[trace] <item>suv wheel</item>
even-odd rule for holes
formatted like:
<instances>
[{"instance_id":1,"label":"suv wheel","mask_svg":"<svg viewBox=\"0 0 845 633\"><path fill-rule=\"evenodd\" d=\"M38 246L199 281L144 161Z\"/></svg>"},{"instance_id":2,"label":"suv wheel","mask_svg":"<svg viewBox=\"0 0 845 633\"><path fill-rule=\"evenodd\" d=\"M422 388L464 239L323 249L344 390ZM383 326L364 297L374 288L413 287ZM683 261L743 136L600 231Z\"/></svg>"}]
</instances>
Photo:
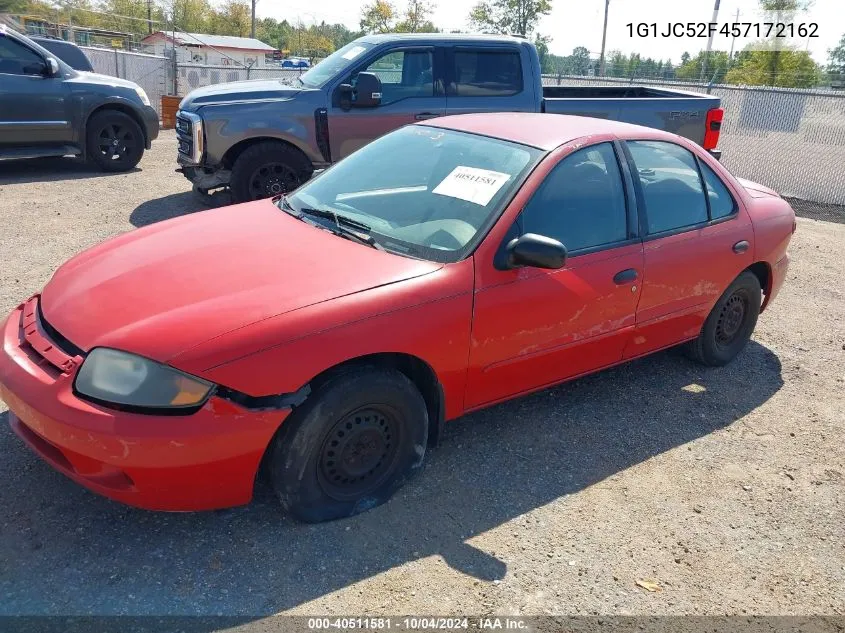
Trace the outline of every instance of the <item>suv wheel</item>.
<instances>
[{"instance_id":1,"label":"suv wheel","mask_svg":"<svg viewBox=\"0 0 845 633\"><path fill-rule=\"evenodd\" d=\"M87 125L86 139L88 156L100 169L110 172L118 172L130 170L136 166L143 156L145 145L145 138L139 125L128 115L122 112L114 111L103 111L92 116Z\"/></svg>"},{"instance_id":2,"label":"suv wheel","mask_svg":"<svg viewBox=\"0 0 845 633\"><path fill-rule=\"evenodd\" d=\"M309 178L313 169L308 159L297 150L280 142L266 141L256 144L246 149L236 160L233 166L230 181L230 186L234 202L238 203L281 195L292 191Z\"/></svg>"}]
</instances>

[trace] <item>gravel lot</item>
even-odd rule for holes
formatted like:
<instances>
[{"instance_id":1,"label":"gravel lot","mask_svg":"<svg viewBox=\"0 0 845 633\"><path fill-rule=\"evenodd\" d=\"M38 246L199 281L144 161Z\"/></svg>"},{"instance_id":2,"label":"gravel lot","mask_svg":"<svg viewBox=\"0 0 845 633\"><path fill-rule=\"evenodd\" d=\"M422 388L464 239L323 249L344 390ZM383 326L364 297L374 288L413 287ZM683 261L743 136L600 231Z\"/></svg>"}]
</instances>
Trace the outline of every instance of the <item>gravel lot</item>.
<instances>
[{"instance_id":1,"label":"gravel lot","mask_svg":"<svg viewBox=\"0 0 845 633\"><path fill-rule=\"evenodd\" d=\"M731 367L711 370L697 366L675 352L667 352L463 418L447 427L441 446L431 453L423 472L391 502L362 516L325 525L300 525L287 520L265 487L247 507L204 514L162 514L130 509L87 492L43 464L9 431L4 405L0 412L0 614L230 614L259 619L278 612L313 614L845 614L845 222L841 209L814 211L826 220L801 219L792 249L793 262L785 290L760 320L753 342ZM0 165L0 311L5 315L18 301L41 288L55 268L74 253L109 236L202 208L174 167L175 137L167 131L133 173L105 176L69 161ZM634 583L643 579L657 582L663 590L651 594Z\"/></svg>"}]
</instances>

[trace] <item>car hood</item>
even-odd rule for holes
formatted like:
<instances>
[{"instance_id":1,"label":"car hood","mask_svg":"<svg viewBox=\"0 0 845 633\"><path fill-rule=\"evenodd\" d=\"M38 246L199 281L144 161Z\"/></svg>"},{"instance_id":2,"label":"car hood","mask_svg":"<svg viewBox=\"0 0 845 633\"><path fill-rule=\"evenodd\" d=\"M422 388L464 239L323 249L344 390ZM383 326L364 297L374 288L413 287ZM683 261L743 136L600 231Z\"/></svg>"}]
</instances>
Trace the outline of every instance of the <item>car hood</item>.
<instances>
[{"instance_id":1,"label":"car hood","mask_svg":"<svg viewBox=\"0 0 845 633\"><path fill-rule=\"evenodd\" d=\"M135 83L128 80L92 72L82 71L76 71L76 76L70 81L92 85L97 85L113 87L121 87L133 90L139 86Z\"/></svg>"},{"instance_id":2,"label":"car hood","mask_svg":"<svg viewBox=\"0 0 845 633\"><path fill-rule=\"evenodd\" d=\"M196 89L189 93L181 102L179 106L181 110L190 111L195 110L204 105L267 99L286 100L292 99L302 91L298 88L284 84L281 80L275 79L271 80L261 79L217 84Z\"/></svg>"},{"instance_id":3,"label":"car hood","mask_svg":"<svg viewBox=\"0 0 845 633\"><path fill-rule=\"evenodd\" d=\"M195 346L255 322L329 300L434 272L442 265L393 255L337 236L299 220L278 209L269 199L199 213L137 229L83 252L61 266L42 292L41 309L47 323L73 344L86 351L98 346L115 347L164 362Z\"/></svg>"}]
</instances>

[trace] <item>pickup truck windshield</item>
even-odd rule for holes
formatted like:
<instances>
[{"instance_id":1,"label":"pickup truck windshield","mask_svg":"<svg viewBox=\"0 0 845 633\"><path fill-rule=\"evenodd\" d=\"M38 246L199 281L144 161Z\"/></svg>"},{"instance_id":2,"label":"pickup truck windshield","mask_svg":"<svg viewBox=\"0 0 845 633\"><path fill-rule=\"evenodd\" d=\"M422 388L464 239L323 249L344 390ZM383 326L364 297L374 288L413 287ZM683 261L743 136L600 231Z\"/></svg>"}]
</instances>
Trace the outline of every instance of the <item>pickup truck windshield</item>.
<instances>
[{"instance_id":1,"label":"pickup truck windshield","mask_svg":"<svg viewBox=\"0 0 845 633\"><path fill-rule=\"evenodd\" d=\"M406 127L384 136L359 150L301 187L287 198L293 208L331 211L368 227L373 238L388 251L444 263L459 260L475 247L477 237L481 237L495 220L527 172L536 164L542 153L538 149L505 141L449 130L415 125Z\"/></svg>"},{"instance_id":2,"label":"pickup truck windshield","mask_svg":"<svg viewBox=\"0 0 845 633\"><path fill-rule=\"evenodd\" d=\"M331 54L308 71L299 77L303 85L310 88L317 88L322 87L333 78L360 59L365 52L372 48L371 44L360 42L352 42Z\"/></svg>"}]
</instances>

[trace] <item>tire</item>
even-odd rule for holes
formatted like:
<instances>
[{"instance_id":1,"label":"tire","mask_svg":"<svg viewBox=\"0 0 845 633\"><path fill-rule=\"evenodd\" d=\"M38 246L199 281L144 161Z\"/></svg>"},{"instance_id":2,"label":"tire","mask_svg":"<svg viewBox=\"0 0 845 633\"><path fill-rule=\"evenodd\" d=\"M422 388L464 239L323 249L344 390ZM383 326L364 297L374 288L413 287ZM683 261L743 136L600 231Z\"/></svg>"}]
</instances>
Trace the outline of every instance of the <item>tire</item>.
<instances>
[{"instance_id":1,"label":"tire","mask_svg":"<svg viewBox=\"0 0 845 633\"><path fill-rule=\"evenodd\" d=\"M745 346L753 333L760 312L762 293L759 280L752 272L744 271L733 281L714 306L704 324L698 338L687 344L686 351L691 358L707 366L724 366L734 359Z\"/></svg>"},{"instance_id":2,"label":"tire","mask_svg":"<svg viewBox=\"0 0 845 633\"><path fill-rule=\"evenodd\" d=\"M279 142L271 141L264 141L251 146L242 152L235 161L231 172L230 183L234 202L238 203L275 196L292 191L309 178L313 170L311 163L299 150Z\"/></svg>"},{"instance_id":3,"label":"tire","mask_svg":"<svg viewBox=\"0 0 845 633\"><path fill-rule=\"evenodd\" d=\"M94 114L89 120L86 127L86 146L88 158L102 170L108 172L119 172L131 170L139 163L143 155L145 147L145 138L140 126L131 116L119 111L108 110Z\"/></svg>"},{"instance_id":4,"label":"tire","mask_svg":"<svg viewBox=\"0 0 845 633\"><path fill-rule=\"evenodd\" d=\"M418 470L424 458L428 433L428 415L424 399L413 383L403 374L395 370L367 366L346 370L329 377L285 422L271 449L270 472L274 489L284 508L297 519L307 522L319 522L352 516L384 503Z\"/></svg>"}]
</instances>

